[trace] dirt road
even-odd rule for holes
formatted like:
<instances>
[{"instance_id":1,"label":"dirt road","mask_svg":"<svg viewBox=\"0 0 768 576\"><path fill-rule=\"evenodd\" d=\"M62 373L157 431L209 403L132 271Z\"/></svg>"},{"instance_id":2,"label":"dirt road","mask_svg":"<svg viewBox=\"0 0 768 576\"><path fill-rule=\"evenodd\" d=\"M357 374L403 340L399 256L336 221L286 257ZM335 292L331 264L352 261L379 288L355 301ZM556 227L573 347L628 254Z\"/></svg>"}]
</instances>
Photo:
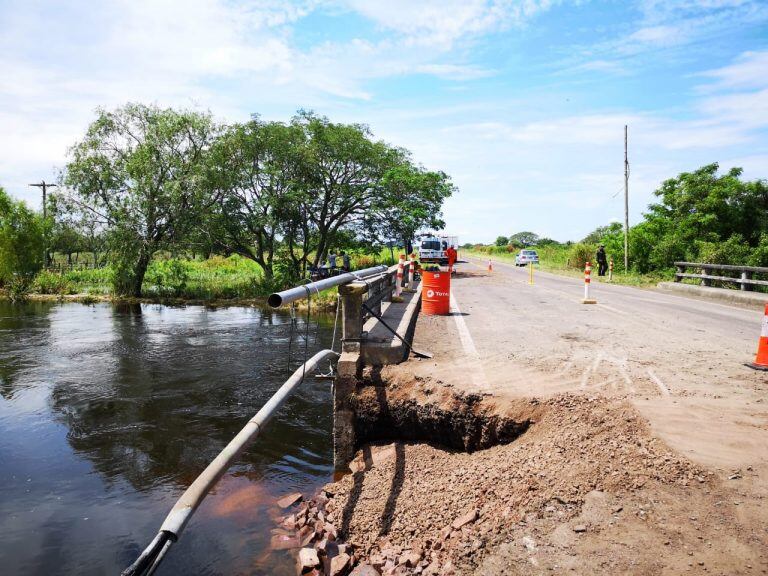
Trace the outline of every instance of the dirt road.
<instances>
[{"instance_id":1,"label":"dirt road","mask_svg":"<svg viewBox=\"0 0 768 576\"><path fill-rule=\"evenodd\" d=\"M363 450L354 474L328 489L344 510L342 532L360 551L360 558L384 560L382 574L515 574L519 573L634 574L768 574L768 376L743 365L753 359L762 317L759 312L594 281L592 293L598 304L584 305L582 281L539 272L530 286L527 271L497 262L490 274L482 261L462 264L452 283L452 316L420 316L414 345L434 352L434 358L384 368L375 386L361 389L360 407L384 421L383 438L406 440L405 444ZM528 427L516 441L470 454L441 448L439 421L465 421L467 413L489 419L510 418ZM450 528L473 509L477 512L468 526ZM421 559L409 567L401 563L413 553ZM433 431L420 438L419 427Z\"/></svg>"}]
</instances>

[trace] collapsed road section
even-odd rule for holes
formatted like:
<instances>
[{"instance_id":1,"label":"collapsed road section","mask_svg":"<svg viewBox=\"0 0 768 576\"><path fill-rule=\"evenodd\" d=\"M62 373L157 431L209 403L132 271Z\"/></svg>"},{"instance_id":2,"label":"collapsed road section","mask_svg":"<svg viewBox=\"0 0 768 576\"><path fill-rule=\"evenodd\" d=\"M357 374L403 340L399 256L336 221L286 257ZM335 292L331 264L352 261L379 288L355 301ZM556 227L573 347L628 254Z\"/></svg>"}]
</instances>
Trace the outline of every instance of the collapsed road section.
<instances>
[{"instance_id":1,"label":"collapsed road section","mask_svg":"<svg viewBox=\"0 0 768 576\"><path fill-rule=\"evenodd\" d=\"M754 327L751 312L712 307L650 292L597 285L598 306L582 306L578 283L541 273L532 287L524 271L477 268L453 276L451 316L419 316L412 343L433 356L385 366L340 363L339 379L352 449L340 479L277 518L276 530L285 539L300 535L295 545L303 551L302 573L391 575L396 574L768 574L767 461L765 455L766 414L762 399L768 390L763 375L742 365L753 353Z\"/></svg>"}]
</instances>

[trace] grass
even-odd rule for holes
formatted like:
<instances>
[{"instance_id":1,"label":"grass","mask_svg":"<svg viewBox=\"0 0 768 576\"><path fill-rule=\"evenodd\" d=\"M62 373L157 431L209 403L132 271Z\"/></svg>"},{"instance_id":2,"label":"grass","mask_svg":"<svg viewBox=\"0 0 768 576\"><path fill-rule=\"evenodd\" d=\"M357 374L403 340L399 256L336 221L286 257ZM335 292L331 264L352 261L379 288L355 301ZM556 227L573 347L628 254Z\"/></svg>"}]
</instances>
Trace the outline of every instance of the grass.
<instances>
[{"instance_id":1,"label":"grass","mask_svg":"<svg viewBox=\"0 0 768 576\"><path fill-rule=\"evenodd\" d=\"M266 278L258 264L248 259L235 255L229 257L215 256L206 260L193 260L158 257L150 264L145 277L142 290L144 299L173 303L196 302L215 303L236 302L263 303L269 294L286 288L285 282ZM37 275L31 289L32 295L52 296L78 300L108 299L112 297L112 268L108 265L101 268L88 268L58 271L43 270ZM311 305L321 310L335 307L337 290L333 288L312 296ZM375 259L369 255L352 256L352 269L361 269L375 265ZM306 308L306 300L299 305Z\"/></svg>"},{"instance_id":2,"label":"grass","mask_svg":"<svg viewBox=\"0 0 768 576\"><path fill-rule=\"evenodd\" d=\"M536 248L540 261L537 268L544 271L560 275L578 278L583 278L584 272L582 266L573 266L569 246L544 246L540 248ZM646 288L655 287L660 281L670 281L674 279L674 271L661 271L644 274L633 272L626 273L614 270L612 282L616 284L628 285ZM505 252L489 254L481 251L470 249L462 249L460 253L482 258L489 258L503 262L514 263L516 254L520 251L512 252ZM597 278L597 266L593 264L593 276Z\"/></svg>"}]
</instances>

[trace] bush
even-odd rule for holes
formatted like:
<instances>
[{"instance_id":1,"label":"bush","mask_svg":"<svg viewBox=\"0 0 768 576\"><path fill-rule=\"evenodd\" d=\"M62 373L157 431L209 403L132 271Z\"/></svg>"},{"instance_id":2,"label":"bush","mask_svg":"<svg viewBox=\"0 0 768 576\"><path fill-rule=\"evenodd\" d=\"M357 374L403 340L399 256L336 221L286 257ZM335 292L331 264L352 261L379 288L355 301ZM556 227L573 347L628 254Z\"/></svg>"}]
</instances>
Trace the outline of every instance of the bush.
<instances>
[{"instance_id":1,"label":"bush","mask_svg":"<svg viewBox=\"0 0 768 576\"><path fill-rule=\"evenodd\" d=\"M372 256L366 255L358 255L353 258L352 265L353 269L362 269L372 267L376 265L375 260Z\"/></svg>"},{"instance_id":2,"label":"bush","mask_svg":"<svg viewBox=\"0 0 768 576\"><path fill-rule=\"evenodd\" d=\"M584 270L586 262L594 262L595 258L596 247L582 243L576 243L569 249L567 265L570 267Z\"/></svg>"},{"instance_id":3,"label":"bush","mask_svg":"<svg viewBox=\"0 0 768 576\"><path fill-rule=\"evenodd\" d=\"M33 291L40 294L54 294L61 295L74 293L72 284L64 275L49 271L43 269L36 277L32 287Z\"/></svg>"},{"instance_id":4,"label":"bush","mask_svg":"<svg viewBox=\"0 0 768 576\"><path fill-rule=\"evenodd\" d=\"M21 302L25 301L29 292L31 285L30 277L26 275L16 274L6 280L6 284L7 292L11 302Z\"/></svg>"},{"instance_id":5,"label":"bush","mask_svg":"<svg viewBox=\"0 0 768 576\"><path fill-rule=\"evenodd\" d=\"M153 261L148 268L144 282L152 286L158 295L180 297L186 288L189 277L189 268L187 263L176 259Z\"/></svg>"},{"instance_id":6,"label":"bush","mask_svg":"<svg viewBox=\"0 0 768 576\"><path fill-rule=\"evenodd\" d=\"M703 263L722 264L742 265L749 260L752 252L742 236L738 234L733 234L724 242L697 242L698 261Z\"/></svg>"}]
</instances>

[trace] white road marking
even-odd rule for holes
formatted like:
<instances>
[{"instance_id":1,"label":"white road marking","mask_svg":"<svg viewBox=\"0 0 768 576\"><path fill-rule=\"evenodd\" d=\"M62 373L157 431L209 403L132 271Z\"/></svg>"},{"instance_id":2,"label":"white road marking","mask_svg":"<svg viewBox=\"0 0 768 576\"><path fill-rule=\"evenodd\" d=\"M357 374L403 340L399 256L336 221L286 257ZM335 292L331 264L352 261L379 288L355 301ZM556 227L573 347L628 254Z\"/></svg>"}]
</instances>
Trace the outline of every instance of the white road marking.
<instances>
[{"instance_id":1,"label":"white road marking","mask_svg":"<svg viewBox=\"0 0 768 576\"><path fill-rule=\"evenodd\" d=\"M480 358L479 354L464 319L455 296L451 291L450 298L450 309L456 324L462 346L472 365L470 369L472 380L476 387L488 388L488 383Z\"/></svg>"},{"instance_id":2,"label":"white road marking","mask_svg":"<svg viewBox=\"0 0 768 576\"><path fill-rule=\"evenodd\" d=\"M648 367L647 371L649 378L657 385L660 390L662 395L666 396L670 396L670 391L660 378L658 378L652 370Z\"/></svg>"},{"instance_id":3,"label":"white road marking","mask_svg":"<svg viewBox=\"0 0 768 576\"><path fill-rule=\"evenodd\" d=\"M582 376L581 383L581 388L586 388L588 383L591 372L596 371L602 359L603 353L599 351L596 355L595 359L591 366L587 367L585 371Z\"/></svg>"}]
</instances>

